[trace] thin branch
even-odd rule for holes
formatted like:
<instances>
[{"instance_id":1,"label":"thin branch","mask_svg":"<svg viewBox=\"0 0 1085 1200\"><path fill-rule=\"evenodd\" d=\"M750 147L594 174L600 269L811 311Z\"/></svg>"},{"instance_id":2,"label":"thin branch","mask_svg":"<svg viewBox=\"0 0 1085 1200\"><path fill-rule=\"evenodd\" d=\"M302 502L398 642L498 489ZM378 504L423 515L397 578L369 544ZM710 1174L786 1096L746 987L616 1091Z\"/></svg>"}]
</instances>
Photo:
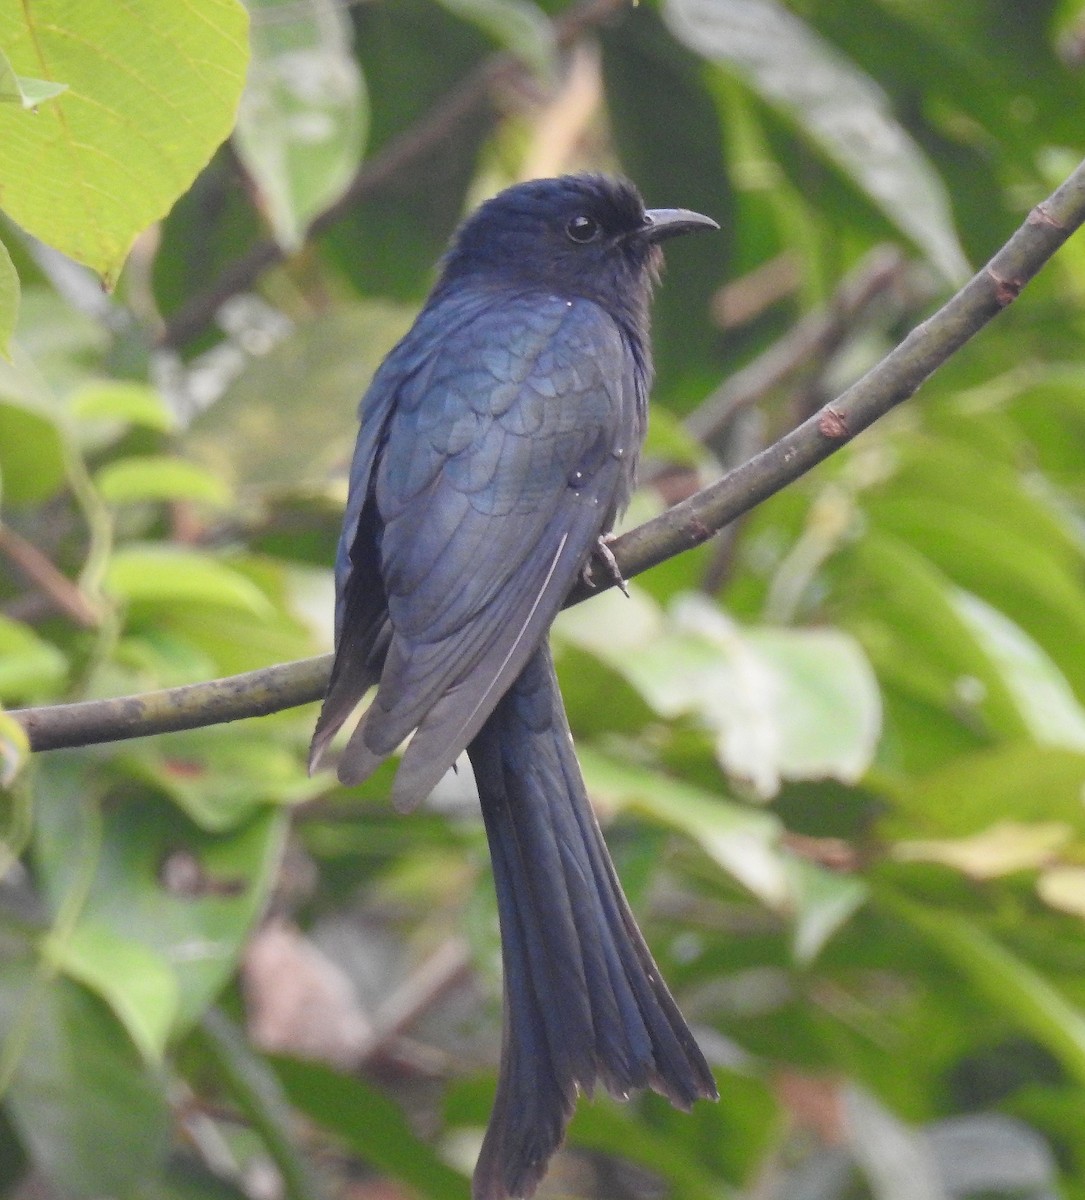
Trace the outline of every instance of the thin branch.
<instances>
[{"instance_id":1,"label":"thin branch","mask_svg":"<svg viewBox=\"0 0 1085 1200\"><path fill-rule=\"evenodd\" d=\"M22 573L60 611L83 628L95 628L98 624L98 616L89 601L74 583L61 573L53 563L36 547L0 520L0 555L10 560Z\"/></svg>"},{"instance_id":2,"label":"thin branch","mask_svg":"<svg viewBox=\"0 0 1085 1200\"><path fill-rule=\"evenodd\" d=\"M509 53L492 54L415 123L390 140L381 150L361 166L344 193L313 219L306 235L307 243L337 223L401 172L447 141L464 124L485 105L496 85L510 83L527 72L527 67ZM165 323L158 344L177 349L193 340L210 325L220 307L232 297L253 287L265 271L285 260L287 254L272 238L256 241L244 255L230 264L212 284L186 301ZM559 49L566 49L587 31L600 26L625 7L627 0L588 0L553 21L555 41Z\"/></svg>"},{"instance_id":3,"label":"thin branch","mask_svg":"<svg viewBox=\"0 0 1085 1200\"><path fill-rule=\"evenodd\" d=\"M854 318L881 294L900 283L907 265L899 248L882 246L875 249L842 281L824 310L809 315L746 367L729 378L686 418L683 425L691 435L703 442L711 442L738 412L752 405L816 358L823 360L829 357L851 331Z\"/></svg>"},{"instance_id":4,"label":"thin branch","mask_svg":"<svg viewBox=\"0 0 1085 1200\"><path fill-rule=\"evenodd\" d=\"M1018 296L1025 285L1085 220L1085 162L1048 200L1037 206L1003 248L963 289L839 398L746 463L667 512L610 543L622 575L632 577L704 541L740 515L795 480L915 392L936 369ZM320 698L327 681L332 656L327 655L212 682L125 698L13 711L36 750L82 745L206 725L261 715ZM578 585L567 600L572 605L595 593L592 588ZM603 575L598 591L612 583Z\"/></svg>"}]
</instances>

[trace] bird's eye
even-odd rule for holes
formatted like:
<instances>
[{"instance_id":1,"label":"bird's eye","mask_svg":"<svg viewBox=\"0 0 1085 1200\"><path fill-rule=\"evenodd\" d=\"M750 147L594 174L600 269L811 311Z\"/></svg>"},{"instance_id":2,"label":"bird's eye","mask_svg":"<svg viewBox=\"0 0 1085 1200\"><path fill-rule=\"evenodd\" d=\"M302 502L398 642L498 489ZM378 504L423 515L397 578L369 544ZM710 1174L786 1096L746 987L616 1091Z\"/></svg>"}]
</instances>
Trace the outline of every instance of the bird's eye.
<instances>
[{"instance_id":1,"label":"bird's eye","mask_svg":"<svg viewBox=\"0 0 1085 1200\"><path fill-rule=\"evenodd\" d=\"M601 228L598 222L593 218L584 214L573 217L567 224L566 229L567 236L573 241L582 244L593 241L601 233Z\"/></svg>"}]
</instances>

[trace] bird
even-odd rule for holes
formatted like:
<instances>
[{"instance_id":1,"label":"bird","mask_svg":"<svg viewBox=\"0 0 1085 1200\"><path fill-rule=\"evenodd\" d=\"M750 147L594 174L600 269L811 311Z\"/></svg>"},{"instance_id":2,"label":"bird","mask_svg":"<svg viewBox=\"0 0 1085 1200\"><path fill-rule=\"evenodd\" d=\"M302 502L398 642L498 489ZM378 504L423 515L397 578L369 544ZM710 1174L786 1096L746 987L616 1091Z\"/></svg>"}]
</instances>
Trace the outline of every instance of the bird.
<instances>
[{"instance_id":1,"label":"bird","mask_svg":"<svg viewBox=\"0 0 1085 1200\"><path fill-rule=\"evenodd\" d=\"M687 1111L698 1098L719 1098L712 1071L661 976L627 902L592 808L577 760L548 642L548 631L569 592L600 553L616 569L605 539L632 496L653 374L648 309L666 238L720 227L709 217L683 209L649 209L627 179L583 173L514 184L483 203L456 230L416 322L379 367L363 399L336 565L335 651L330 679L312 741L309 769L320 769L333 738L372 686L377 689L340 755L337 774L343 784L361 783L410 736L392 782L392 803L405 812L424 800L465 750L473 769L491 856L502 944L503 1030L496 1097L473 1176L473 1200L531 1197L565 1136L578 1096L600 1085L617 1098L650 1087Z\"/></svg>"}]
</instances>

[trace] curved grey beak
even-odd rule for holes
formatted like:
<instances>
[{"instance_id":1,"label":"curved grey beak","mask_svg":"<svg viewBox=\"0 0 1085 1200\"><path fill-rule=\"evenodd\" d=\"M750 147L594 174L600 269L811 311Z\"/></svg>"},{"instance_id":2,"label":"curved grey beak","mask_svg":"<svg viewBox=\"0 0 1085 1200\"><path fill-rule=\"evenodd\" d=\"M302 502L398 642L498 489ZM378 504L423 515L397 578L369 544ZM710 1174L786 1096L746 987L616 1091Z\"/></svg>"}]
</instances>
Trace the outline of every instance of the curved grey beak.
<instances>
[{"instance_id":1,"label":"curved grey beak","mask_svg":"<svg viewBox=\"0 0 1085 1200\"><path fill-rule=\"evenodd\" d=\"M701 230L719 230L719 224L707 216L688 210L680 209L654 209L646 211L647 225L645 232L649 242L657 243L671 237Z\"/></svg>"}]
</instances>

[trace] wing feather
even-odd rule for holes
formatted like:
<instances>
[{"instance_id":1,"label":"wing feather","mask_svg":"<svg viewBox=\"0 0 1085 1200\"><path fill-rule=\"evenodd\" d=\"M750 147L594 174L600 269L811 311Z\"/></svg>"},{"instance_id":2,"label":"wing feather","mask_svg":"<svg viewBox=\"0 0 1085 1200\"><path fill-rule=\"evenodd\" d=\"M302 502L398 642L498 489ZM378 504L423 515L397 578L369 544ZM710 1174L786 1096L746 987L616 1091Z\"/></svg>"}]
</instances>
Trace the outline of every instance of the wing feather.
<instances>
[{"instance_id":1,"label":"wing feather","mask_svg":"<svg viewBox=\"0 0 1085 1200\"><path fill-rule=\"evenodd\" d=\"M400 805L421 800L464 749L541 640L600 534L608 528L628 491L643 399L632 355L614 319L591 303L534 295L483 312L443 343L424 380L404 382L388 426L375 478L375 503L381 519L381 570L392 632L376 698L349 742L339 768L344 783L362 780L414 730L394 791Z\"/></svg>"}]
</instances>

